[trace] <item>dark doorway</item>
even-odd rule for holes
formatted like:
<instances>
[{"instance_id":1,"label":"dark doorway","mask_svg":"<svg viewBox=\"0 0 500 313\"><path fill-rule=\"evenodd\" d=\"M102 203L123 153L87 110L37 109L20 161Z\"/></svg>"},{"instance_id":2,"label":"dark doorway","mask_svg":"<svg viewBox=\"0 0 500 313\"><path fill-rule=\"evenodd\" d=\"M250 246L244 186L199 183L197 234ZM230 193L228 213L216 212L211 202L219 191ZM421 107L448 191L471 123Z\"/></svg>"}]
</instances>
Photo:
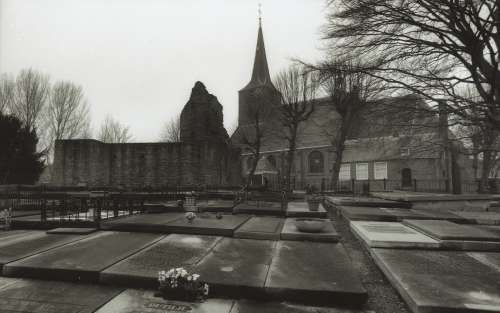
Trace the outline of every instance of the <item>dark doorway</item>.
<instances>
[{"instance_id":1,"label":"dark doorway","mask_svg":"<svg viewBox=\"0 0 500 313\"><path fill-rule=\"evenodd\" d=\"M412 176L411 169L407 168L403 168L405 169L402 169L402 187L411 187L412 185Z\"/></svg>"}]
</instances>

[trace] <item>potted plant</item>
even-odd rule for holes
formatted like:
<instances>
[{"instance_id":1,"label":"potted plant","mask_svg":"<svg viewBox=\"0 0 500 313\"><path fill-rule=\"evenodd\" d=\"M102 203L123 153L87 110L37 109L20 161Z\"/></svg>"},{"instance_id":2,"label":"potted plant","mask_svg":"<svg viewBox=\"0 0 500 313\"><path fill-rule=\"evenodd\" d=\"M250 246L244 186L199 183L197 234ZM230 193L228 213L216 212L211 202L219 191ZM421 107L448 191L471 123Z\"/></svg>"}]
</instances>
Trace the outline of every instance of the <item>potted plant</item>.
<instances>
[{"instance_id":1,"label":"potted plant","mask_svg":"<svg viewBox=\"0 0 500 313\"><path fill-rule=\"evenodd\" d=\"M318 211L320 202L322 201L322 197L321 196L316 194L316 187L313 185L307 185L306 190L306 200L308 204L310 212L311 211Z\"/></svg>"},{"instance_id":2,"label":"potted plant","mask_svg":"<svg viewBox=\"0 0 500 313\"><path fill-rule=\"evenodd\" d=\"M200 275L188 273L184 268L173 268L168 271L160 271L158 278L160 295L166 299L186 301L202 301L207 298L209 291L209 285L199 280Z\"/></svg>"}]
</instances>

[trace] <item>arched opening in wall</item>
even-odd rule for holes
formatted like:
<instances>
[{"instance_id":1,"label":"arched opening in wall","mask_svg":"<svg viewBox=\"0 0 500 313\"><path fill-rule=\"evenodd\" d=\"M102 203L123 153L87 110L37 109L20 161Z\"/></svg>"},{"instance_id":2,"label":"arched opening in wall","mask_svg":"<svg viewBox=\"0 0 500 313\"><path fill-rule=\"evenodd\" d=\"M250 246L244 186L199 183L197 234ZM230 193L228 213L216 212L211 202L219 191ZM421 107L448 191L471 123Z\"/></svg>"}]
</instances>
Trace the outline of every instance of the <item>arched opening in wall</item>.
<instances>
[{"instance_id":1,"label":"arched opening in wall","mask_svg":"<svg viewBox=\"0 0 500 313\"><path fill-rule=\"evenodd\" d=\"M412 185L412 173L410 168L403 168L401 172L402 178L402 187L411 187Z\"/></svg>"},{"instance_id":2,"label":"arched opening in wall","mask_svg":"<svg viewBox=\"0 0 500 313\"><path fill-rule=\"evenodd\" d=\"M254 157L250 156L246 158L246 171L247 173L250 172L251 169L253 165L253 158Z\"/></svg>"},{"instance_id":3,"label":"arched opening in wall","mask_svg":"<svg viewBox=\"0 0 500 313\"><path fill-rule=\"evenodd\" d=\"M323 154L319 151L314 151L309 154L308 160L309 166L309 172L312 173L322 173L324 170L324 161Z\"/></svg>"},{"instance_id":4,"label":"arched opening in wall","mask_svg":"<svg viewBox=\"0 0 500 313\"><path fill-rule=\"evenodd\" d=\"M271 165L276 169L276 160L274 156L272 155L271 155L267 157L268 160Z\"/></svg>"}]
</instances>

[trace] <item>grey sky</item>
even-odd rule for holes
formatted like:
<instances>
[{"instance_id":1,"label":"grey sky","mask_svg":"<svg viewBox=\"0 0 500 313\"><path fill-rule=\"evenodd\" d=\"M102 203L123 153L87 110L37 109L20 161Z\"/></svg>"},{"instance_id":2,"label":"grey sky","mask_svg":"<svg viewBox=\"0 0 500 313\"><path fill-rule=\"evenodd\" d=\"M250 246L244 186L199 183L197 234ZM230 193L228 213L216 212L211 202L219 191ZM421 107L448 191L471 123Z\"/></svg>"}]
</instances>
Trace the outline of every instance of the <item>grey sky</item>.
<instances>
[{"instance_id":1,"label":"grey sky","mask_svg":"<svg viewBox=\"0 0 500 313\"><path fill-rule=\"evenodd\" d=\"M258 19L258 3L262 3L264 36L271 74L275 74L289 64L291 58L298 57L305 60L315 60L321 56L320 26L324 23L325 0L32 0L0 0L0 72L16 74L22 68L32 67L50 75L52 81L67 79L82 85L91 106L93 128L97 128L108 113L131 127L135 141L153 141L157 139L163 123L179 113L188 99L192 87L197 80L203 81L210 93L216 95L223 106L226 127L234 125L237 119L238 103L238 92L250 79L257 35Z\"/></svg>"}]
</instances>

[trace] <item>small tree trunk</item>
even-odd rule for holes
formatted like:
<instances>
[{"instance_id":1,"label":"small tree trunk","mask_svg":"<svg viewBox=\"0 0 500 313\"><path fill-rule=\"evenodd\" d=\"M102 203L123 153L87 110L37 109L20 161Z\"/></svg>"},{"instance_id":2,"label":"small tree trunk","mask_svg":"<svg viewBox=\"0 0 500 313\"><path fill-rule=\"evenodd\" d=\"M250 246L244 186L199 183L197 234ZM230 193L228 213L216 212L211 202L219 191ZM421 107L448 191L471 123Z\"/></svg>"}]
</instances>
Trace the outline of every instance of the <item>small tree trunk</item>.
<instances>
[{"instance_id":1,"label":"small tree trunk","mask_svg":"<svg viewBox=\"0 0 500 313\"><path fill-rule=\"evenodd\" d=\"M487 151L483 152L483 161L481 171L481 177L479 185L479 193L487 193L489 189L488 186L488 180L489 174L491 167L491 151Z\"/></svg>"}]
</instances>

